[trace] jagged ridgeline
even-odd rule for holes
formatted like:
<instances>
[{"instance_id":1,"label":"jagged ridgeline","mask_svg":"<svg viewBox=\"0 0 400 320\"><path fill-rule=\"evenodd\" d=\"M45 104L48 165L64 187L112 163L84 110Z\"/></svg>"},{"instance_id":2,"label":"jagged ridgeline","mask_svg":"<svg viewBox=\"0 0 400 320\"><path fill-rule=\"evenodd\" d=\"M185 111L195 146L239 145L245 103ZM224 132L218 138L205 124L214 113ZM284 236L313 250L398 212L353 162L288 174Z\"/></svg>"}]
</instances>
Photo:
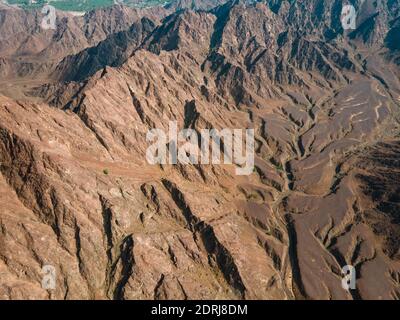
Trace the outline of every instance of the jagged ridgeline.
<instances>
[{"instance_id":1,"label":"jagged ridgeline","mask_svg":"<svg viewBox=\"0 0 400 320\"><path fill-rule=\"evenodd\" d=\"M43 30L40 25L43 15L39 9L25 10L0 4L0 17L0 297L7 299L400 299L399 156L399 119L400 97L398 29L400 1L351 1L357 14L355 29L344 30L341 19L342 7L348 3L340 0L266 1L194 1L190 0L143 8L121 5L97 9L78 16L66 11L57 11L56 29ZM175 121L180 129L255 129L255 166L250 176L236 176L236 165L200 164L152 165L146 161L147 133L155 127L168 132L168 121ZM346 265L354 266L357 288L349 291L342 288L342 268ZM43 268L56 271L52 289L43 285Z\"/></svg>"}]
</instances>

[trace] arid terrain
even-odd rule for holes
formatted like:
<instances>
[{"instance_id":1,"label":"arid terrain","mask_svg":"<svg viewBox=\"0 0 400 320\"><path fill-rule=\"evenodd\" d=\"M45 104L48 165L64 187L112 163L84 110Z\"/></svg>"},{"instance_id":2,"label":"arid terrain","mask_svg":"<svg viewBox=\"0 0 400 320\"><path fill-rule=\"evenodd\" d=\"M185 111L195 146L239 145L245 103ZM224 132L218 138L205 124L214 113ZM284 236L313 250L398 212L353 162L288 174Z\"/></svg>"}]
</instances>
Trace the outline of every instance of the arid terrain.
<instances>
[{"instance_id":1,"label":"arid terrain","mask_svg":"<svg viewBox=\"0 0 400 320\"><path fill-rule=\"evenodd\" d=\"M356 30L343 30L341 20L342 0L192 1L179 0L165 6L141 9L117 6L91 11L80 17L57 10L57 29L44 30L40 25L43 14L38 10L27 11L0 3L0 299L400 299L400 0L352 0L358 14ZM153 128L168 130L168 121L177 121L180 128L202 129L251 128L255 129L255 168L250 176L235 175L235 165L151 165L146 160L146 133ZM351 264L356 270L356 289L344 290L341 268ZM55 266L55 289L44 289L42 268L46 265Z\"/></svg>"}]
</instances>

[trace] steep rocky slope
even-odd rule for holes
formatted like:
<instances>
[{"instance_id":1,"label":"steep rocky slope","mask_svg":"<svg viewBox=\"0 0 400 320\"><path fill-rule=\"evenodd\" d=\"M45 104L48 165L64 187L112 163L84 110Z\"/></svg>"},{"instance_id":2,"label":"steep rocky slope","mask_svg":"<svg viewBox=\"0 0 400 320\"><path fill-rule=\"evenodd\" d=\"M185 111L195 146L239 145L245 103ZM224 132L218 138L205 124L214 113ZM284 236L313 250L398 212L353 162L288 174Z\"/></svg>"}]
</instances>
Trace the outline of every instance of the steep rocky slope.
<instances>
[{"instance_id":1,"label":"steep rocky slope","mask_svg":"<svg viewBox=\"0 0 400 320\"><path fill-rule=\"evenodd\" d=\"M398 210L400 81L398 67L387 59L387 40L394 36L392 18L399 1L377 1L380 13L368 33L356 30L351 36L339 27L342 1L303 1L271 1L253 4L230 2L207 11L183 10L168 16L147 36L134 38L129 47L114 46L120 34L113 35L95 47L68 58L61 64L76 81L42 86L34 92L43 102L15 101L4 96L0 97L0 190L3 209L0 213L0 298L119 299L398 299L400 295L399 224ZM254 128L256 135L256 167L250 176L235 176L235 165L151 165L146 162L146 133L152 128L168 129L168 120L176 120L180 128ZM349 263L357 269L357 290L345 291L341 285L341 268ZM54 291L41 288L41 267L47 264L57 267L57 284ZM107 43L114 45L105 63L90 59L108 51ZM118 59L117 67L98 67L111 64L114 52Z\"/></svg>"},{"instance_id":2,"label":"steep rocky slope","mask_svg":"<svg viewBox=\"0 0 400 320\"><path fill-rule=\"evenodd\" d=\"M153 21L144 17L130 26L128 30L114 33L109 36L104 40L100 42L97 46L88 48L74 55L70 55L64 58L57 66L53 72L52 76L61 81L79 81L87 78L107 66L119 66L125 61L150 33L154 30L155 26Z\"/></svg>"},{"instance_id":3,"label":"steep rocky slope","mask_svg":"<svg viewBox=\"0 0 400 320\"><path fill-rule=\"evenodd\" d=\"M0 8L0 56L1 92L17 98L23 97L29 88L50 80L51 74L64 57L80 53L84 49L96 46L107 38L111 36L116 40L107 40L105 46L115 45L118 41L123 48L127 47L126 43L135 40L140 42L140 38L136 39L134 31L141 18L145 16L155 23L168 13L162 8L136 9L120 6L114 6L89 12L82 16L77 16L61 11L56 11L56 30L42 28L41 23L44 16L39 9L27 11L9 7ZM19 88L8 89L11 85ZM110 53L109 60L114 60ZM117 32L122 32L118 38Z\"/></svg>"}]
</instances>

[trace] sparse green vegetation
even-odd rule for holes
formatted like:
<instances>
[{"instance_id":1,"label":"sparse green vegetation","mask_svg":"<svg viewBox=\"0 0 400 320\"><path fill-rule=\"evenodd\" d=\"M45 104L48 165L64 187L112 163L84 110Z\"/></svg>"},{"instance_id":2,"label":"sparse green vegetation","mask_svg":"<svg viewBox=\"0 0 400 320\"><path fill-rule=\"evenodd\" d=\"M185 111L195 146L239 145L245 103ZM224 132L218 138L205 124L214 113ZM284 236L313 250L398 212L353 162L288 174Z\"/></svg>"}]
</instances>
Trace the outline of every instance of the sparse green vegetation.
<instances>
[{"instance_id":1,"label":"sparse green vegetation","mask_svg":"<svg viewBox=\"0 0 400 320\"><path fill-rule=\"evenodd\" d=\"M281 162L279 162L273 158L270 158L269 161L270 161L272 165L274 165L277 170L280 171L284 171L284 168Z\"/></svg>"},{"instance_id":2,"label":"sparse green vegetation","mask_svg":"<svg viewBox=\"0 0 400 320\"><path fill-rule=\"evenodd\" d=\"M259 195L257 193L253 192L252 192L248 194L247 195L247 199L250 200L255 200L259 199Z\"/></svg>"},{"instance_id":3,"label":"sparse green vegetation","mask_svg":"<svg viewBox=\"0 0 400 320\"><path fill-rule=\"evenodd\" d=\"M106 167L104 170L103 168L103 173L106 175L110 174L109 173L108 169Z\"/></svg>"}]
</instances>

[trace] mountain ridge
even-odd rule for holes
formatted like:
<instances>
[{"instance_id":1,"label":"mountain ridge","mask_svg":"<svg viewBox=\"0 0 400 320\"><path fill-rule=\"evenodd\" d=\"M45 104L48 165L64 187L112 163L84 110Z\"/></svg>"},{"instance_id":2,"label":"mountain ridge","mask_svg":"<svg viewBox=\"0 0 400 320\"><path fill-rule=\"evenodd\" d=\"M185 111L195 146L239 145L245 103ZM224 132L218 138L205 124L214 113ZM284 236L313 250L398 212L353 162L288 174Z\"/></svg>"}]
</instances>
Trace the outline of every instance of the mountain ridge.
<instances>
[{"instance_id":1,"label":"mountain ridge","mask_svg":"<svg viewBox=\"0 0 400 320\"><path fill-rule=\"evenodd\" d=\"M296 1L277 1L252 4L232 1L208 10L179 10L151 25L148 18L140 18L133 40L128 36L115 48L114 32L96 45L105 50L85 49L63 60L64 67L74 76L62 76L61 81L43 82L17 101L0 95L0 188L4 209L1 214L0 272L5 275L0 287L0 295L10 299L32 298L51 299L398 299L400 295L400 253L398 210L400 72L391 57L398 50L390 45L397 26L391 17L400 1L378 1L378 9L386 11L371 21L369 8L364 18L375 27L365 32L364 27L350 34L341 29L339 20L342 1L327 2L318 0ZM176 121L179 128L205 129L250 128L255 129L255 169L250 176L234 176L234 165L151 165L146 162L146 133L154 127L168 131L169 121ZM58 272L56 290L45 290L40 286L42 264L54 265ZM353 265L357 272L357 289L348 291L342 288L341 267ZM111 55L114 51L119 59L114 67ZM107 53L105 64L95 60Z\"/></svg>"}]
</instances>

